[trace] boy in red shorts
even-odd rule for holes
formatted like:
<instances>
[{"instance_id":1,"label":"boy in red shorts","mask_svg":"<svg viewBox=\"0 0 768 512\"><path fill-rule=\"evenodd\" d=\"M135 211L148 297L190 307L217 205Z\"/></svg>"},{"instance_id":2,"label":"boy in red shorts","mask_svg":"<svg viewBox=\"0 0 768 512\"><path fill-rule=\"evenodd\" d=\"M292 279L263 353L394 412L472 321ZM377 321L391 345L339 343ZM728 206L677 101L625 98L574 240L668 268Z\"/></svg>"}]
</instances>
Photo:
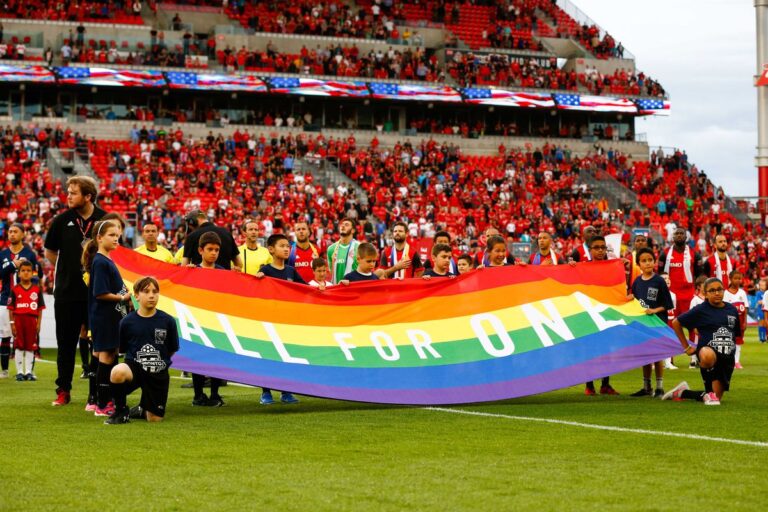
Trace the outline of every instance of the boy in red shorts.
<instances>
[{"instance_id":1,"label":"boy in red shorts","mask_svg":"<svg viewBox=\"0 0 768 512\"><path fill-rule=\"evenodd\" d=\"M35 352L38 348L38 337L41 323L42 311L45 307L41 286L31 283L34 272L33 264L27 260L22 260L18 266L18 282L11 290L8 301L8 309L12 333L14 338L15 360L17 370L16 381L22 381L26 380L33 381L37 380L33 372Z\"/></svg>"}]
</instances>

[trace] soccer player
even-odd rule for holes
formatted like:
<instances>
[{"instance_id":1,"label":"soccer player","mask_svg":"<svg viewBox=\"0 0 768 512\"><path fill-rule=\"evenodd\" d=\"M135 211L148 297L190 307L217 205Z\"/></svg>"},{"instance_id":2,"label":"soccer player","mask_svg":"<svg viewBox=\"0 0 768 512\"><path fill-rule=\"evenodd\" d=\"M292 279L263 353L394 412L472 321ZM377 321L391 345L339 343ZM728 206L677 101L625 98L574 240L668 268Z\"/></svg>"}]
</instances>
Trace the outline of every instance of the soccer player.
<instances>
[{"instance_id":1,"label":"soccer player","mask_svg":"<svg viewBox=\"0 0 768 512\"><path fill-rule=\"evenodd\" d=\"M741 334L735 338L736 347L735 348L735 369L742 369L743 367L740 362L741 347L744 343L744 335L747 325L747 312L748 300L746 292L741 287L743 280L743 274L737 270L732 270L728 276L728 284L724 294L724 301L733 305L738 310Z\"/></svg>"},{"instance_id":2,"label":"soccer player","mask_svg":"<svg viewBox=\"0 0 768 512\"><path fill-rule=\"evenodd\" d=\"M668 311L668 325L671 327L672 322L675 317L676 299L676 295L670 291L670 296L672 300L673 308ZM674 361L672 357L664 359L664 368L668 370L676 370L679 368L674 365ZM670 283L669 276L665 272L658 275L660 275L664 280L669 289Z\"/></svg>"},{"instance_id":3,"label":"soccer player","mask_svg":"<svg viewBox=\"0 0 768 512\"><path fill-rule=\"evenodd\" d=\"M702 303L706 302L704 290L704 284L708 278L704 275L699 275L695 281L696 294L694 296L691 301L689 309L691 309ZM693 331L689 333L689 340L691 345L696 347L698 340L698 335L694 329ZM693 369L698 367L698 360L695 354L691 356L692 357L688 368Z\"/></svg>"},{"instance_id":4,"label":"soccer player","mask_svg":"<svg viewBox=\"0 0 768 512\"><path fill-rule=\"evenodd\" d=\"M220 250L222 241L217 232L211 231L206 231L200 237L198 243L198 250L201 260L199 264L193 266L206 269L229 270L219 264ZM192 373L192 382L194 391L193 406L216 407L220 407L224 405L224 401L219 393L219 389L222 384L222 380L214 377L210 377L210 384L211 394L209 398L204 392L206 377L203 375Z\"/></svg>"},{"instance_id":5,"label":"soccer player","mask_svg":"<svg viewBox=\"0 0 768 512\"><path fill-rule=\"evenodd\" d=\"M126 352L125 362L115 366L111 373L111 387L115 402L115 411L104 424L121 424L129 422L129 418L144 419L150 422L161 422L165 415L170 379L168 371L171 364L171 357L179 348L179 343L176 322L171 316L157 308L160 290L158 282L153 277L143 277L134 284L133 290L140 309L131 313L120 322L119 331L120 341ZM127 395L140 388L142 392L139 405L130 410L127 405Z\"/></svg>"},{"instance_id":6,"label":"soccer player","mask_svg":"<svg viewBox=\"0 0 768 512\"><path fill-rule=\"evenodd\" d=\"M705 391L691 391L686 381L682 382L663 396L663 399L689 399L702 401L707 405L720 405L724 393L730 389L730 383L735 365L735 339L742 334L737 309L723 300L725 289L721 281L716 278L708 278L704 284L706 301L675 319L672 326L687 355L697 354L701 373L705 388ZM689 345L682 328L697 329L699 340L696 347Z\"/></svg>"},{"instance_id":7,"label":"soccer player","mask_svg":"<svg viewBox=\"0 0 768 512\"><path fill-rule=\"evenodd\" d=\"M595 235L590 237L589 254L589 261L603 261L607 260L608 248L604 237L600 235ZM612 395L616 395L620 394L610 385L610 377L607 376L602 378L600 394ZM585 391L585 395L590 396L596 395L594 383L591 381L586 383ZM572 264L576 262L571 260Z\"/></svg>"},{"instance_id":8,"label":"soccer player","mask_svg":"<svg viewBox=\"0 0 768 512\"><path fill-rule=\"evenodd\" d=\"M245 221L243 228L246 239L245 243L238 248L241 253L244 265L243 270L246 274L256 275L262 266L272 262L272 257L267 248L259 246L258 242L259 230L259 222L250 219Z\"/></svg>"},{"instance_id":9,"label":"soccer player","mask_svg":"<svg viewBox=\"0 0 768 512\"><path fill-rule=\"evenodd\" d=\"M326 279L329 273L327 262L324 258L319 257L312 260L313 279L308 284L313 287L323 290L334 285Z\"/></svg>"},{"instance_id":10,"label":"soccer player","mask_svg":"<svg viewBox=\"0 0 768 512\"><path fill-rule=\"evenodd\" d=\"M695 277L699 275L701 257L699 253L691 250L687 243L687 232L681 228L677 228L673 233L673 244L666 253L661 253L659 257L659 268L669 275L671 284L670 290L676 294L677 300L676 317L690 309L690 303L695 293Z\"/></svg>"},{"instance_id":11,"label":"soccer player","mask_svg":"<svg viewBox=\"0 0 768 512\"><path fill-rule=\"evenodd\" d=\"M23 261L27 261L33 263L33 269L37 270L38 278L42 275L35 252L29 247L23 243L24 227L18 223L13 223L7 228L8 246L0 252L0 278L2 282L2 291L0 295L0 378L8 378L11 338L12 333L7 306L11 291L18 281L19 264Z\"/></svg>"},{"instance_id":12,"label":"soccer player","mask_svg":"<svg viewBox=\"0 0 768 512\"><path fill-rule=\"evenodd\" d=\"M392 226L393 245L384 249L381 254L380 268L383 272L381 275L385 278L403 279L407 278L420 277L424 269L419 255L415 247L411 247L407 240L407 225L403 222L397 222Z\"/></svg>"},{"instance_id":13,"label":"soccer player","mask_svg":"<svg viewBox=\"0 0 768 512\"><path fill-rule=\"evenodd\" d=\"M313 261L320 256L318 248L309 241L310 235L309 227L306 221L301 220L294 224L294 231L296 238L296 242L291 243L290 253L287 262L289 266L294 267L305 282L313 281L314 273L312 266Z\"/></svg>"},{"instance_id":14,"label":"soccer player","mask_svg":"<svg viewBox=\"0 0 768 512\"><path fill-rule=\"evenodd\" d=\"M709 277L716 277L722 281L727 291L729 287L729 278L730 274L733 270L733 266L727 251L729 246L728 240L726 236L722 234L718 234L715 238L714 243L714 247L715 251L703 262L703 274Z\"/></svg>"},{"instance_id":15,"label":"soccer player","mask_svg":"<svg viewBox=\"0 0 768 512\"><path fill-rule=\"evenodd\" d=\"M87 325L88 303L88 288L83 280L81 259L84 239L89 238L95 222L99 221L106 213L95 205L97 194L97 185L94 180L85 176L73 176L67 180L67 204L69 209L55 217L45 239L45 256L55 268L54 306L57 346L57 369L56 390L57 396L51 405L60 406L69 404L75 359L82 326Z\"/></svg>"},{"instance_id":16,"label":"soccer player","mask_svg":"<svg viewBox=\"0 0 768 512\"><path fill-rule=\"evenodd\" d=\"M473 264L472 257L466 253L459 256L457 260L457 266L458 274L461 275L465 274L473 270Z\"/></svg>"},{"instance_id":17,"label":"soccer player","mask_svg":"<svg viewBox=\"0 0 768 512\"><path fill-rule=\"evenodd\" d=\"M577 262L590 261L592 257L591 254L590 246L592 238L596 236L600 236L598 230L594 226L588 225L582 229L582 235L583 243L575 248L573 250L569 258L569 261Z\"/></svg>"},{"instance_id":18,"label":"soccer player","mask_svg":"<svg viewBox=\"0 0 768 512\"><path fill-rule=\"evenodd\" d=\"M154 259L168 263L174 264L175 260L174 255L167 249L161 245L158 244L158 238L159 230L157 225L151 222L147 222L142 229L142 236L145 243L135 249L136 252L150 257Z\"/></svg>"},{"instance_id":19,"label":"soccer player","mask_svg":"<svg viewBox=\"0 0 768 512\"><path fill-rule=\"evenodd\" d=\"M343 280L348 282L373 281L381 279L375 272L375 270L379 254L376 248L373 244L367 242L359 244L357 255L357 262L356 269L345 275Z\"/></svg>"},{"instance_id":20,"label":"soccer player","mask_svg":"<svg viewBox=\"0 0 768 512\"><path fill-rule=\"evenodd\" d=\"M95 238L88 241L83 250L82 263L85 270L89 272L88 299L89 312L88 317L92 338L93 350L99 360L96 372L96 408L94 412L95 416L110 416L114 411L114 406L111 400L110 374L115 362L119 346L119 322L126 315L130 296L119 272L109 254L118 246L120 233L118 225L114 220L98 221L94 227Z\"/></svg>"},{"instance_id":21,"label":"soccer player","mask_svg":"<svg viewBox=\"0 0 768 512\"><path fill-rule=\"evenodd\" d=\"M654 268L656 264L656 257L652 250L646 247L636 251L636 263L642 273L634 281L631 288L632 294L644 308L647 315L656 315L667 324L668 318L668 311L674 307L670 293L666 283L662 277L654 273ZM665 393L663 387L663 374L664 364L662 360L652 364L643 365L643 387L638 391L632 394L633 397L649 396L653 395L654 398L661 398ZM656 389L652 393L651 382L651 375L652 365L655 369L656 379Z\"/></svg>"},{"instance_id":22,"label":"soccer player","mask_svg":"<svg viewBox=\"0 0 768 512\"><path fill-rule=\"evenodd\" d=\"M269 277L303 284L307 284L293 267L286 264L290 254L290 243L287 237L282 234L272 234L267 241L267 247L273 259L272 263L264 265L256 275L257 278ZM260 405L270 405L274 403L274 399L270 388L262 388L262 393L260 400ZM294 404L300 402L292 393L285 391L281 391L281 402L285 404Z\"/></svg>"},{"instance_id":23,"label":"soccer player","mask_svg":"<svg viewBox=\"0 0 768 512\"><path fill-rule=\"evenodd\" d=\"M344 276L357 268L358 260L356 256L358 247L360 243L354 239L355 229L355 224L350 218L344 218L339 223L339 233L340 237L338 241L330 245L326 254L331 274L331 280L334 284L338 284L344 277Z\"/></svg>"},{"instance_id":24,"label":"soccer player","mask_svg":"<svg viewBox=\"0 0 768 512\"><path fill-rule=\"evenodd\" d=\"M550 233L543 231L538 234L537 240L538 250L536 253L531 255L530 264L537 265L557 265L563 261L561 257L556 254L552 247L553 239Z\"/></svg>"},{"instance_id":25,"label":"soccer player","mask_svg":"<svg viewBox=\"0 0 768 512\"><path fill-rule=\"evenodd\" d=\"M425 271L422 277L425 279L430 279L433 277L446 277L451 278L456 276L450 270L452 254L452 251L449 245L445 244L437 244L432 247L432 258L434 262L433 266Z\"/></svg>"},{"instance_id":26,"label":"soccer player","mask_svg":"<svg viewBox=\"0 0 768 512\"><path fill-rule=\"evenodd\" d=\"M768 330L766 327L765 304L765 297L766 289L768 289L768 283L765 278L758 280L758 290L756 294L756 317L758 324L758 330L759 340L761 343L765 343L768 336Z\"/></svg>"},{"instance_id":27,"label":"soccer player","mask_svg":"<svg viewBox=\"0 0 768 512\"><path fill-rule=\"evenodd\" d=\"M14 339L15 359L17 372L16 381L33 381L37 380L33 372L35 352L38 348L38 342L42 315L42 311L45 307L42 287L38 284L33 284L34 266L32 262L22 259L18 262L18 283L10 290L8 304L9 321Z\"/></svg>"}]
</instances>

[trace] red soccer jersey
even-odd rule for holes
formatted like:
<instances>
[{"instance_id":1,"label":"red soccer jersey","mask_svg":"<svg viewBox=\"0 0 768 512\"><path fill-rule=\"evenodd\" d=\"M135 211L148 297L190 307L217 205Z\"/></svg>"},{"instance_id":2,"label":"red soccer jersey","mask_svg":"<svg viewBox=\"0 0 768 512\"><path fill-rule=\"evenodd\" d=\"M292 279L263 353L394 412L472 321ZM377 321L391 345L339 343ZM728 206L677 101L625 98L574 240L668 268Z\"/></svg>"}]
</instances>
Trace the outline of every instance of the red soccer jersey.
<instances>
[{"instance_id":1,"label":"red soccer jersey","mask_svg":"<svg viewBox=\"0 0 768 512\"><path fill-rule=\"evenodd\" d=\"M307 249L303 249L296 245L292 245L291 252L288 263L295 267L296 270L305 282L308 283L314 279L314 274L311 265L313 259L319 257L320 255L319 251L313 243Z\"/></svg>"},{"instance_id":2,"label":"red soccer jersey","mask_svg":"<svg viewBox=\"0 0 768 512\"><path fill-rule=\"evenodd\" d=\"M722 282L725 289L727 290L729 286L729 271L727 261L719 260L721 273L717 273L717 266L719 258L716 253L707 258L710 275L707 277L715 277L719 278Z\"/></svg>"},{"instance_id":3,"label":"red soccer jersey","mask_svg":"<svg viewBox=\"0 0 768 512\"><path fill-rule=\"evenodd\" d=\"M672 257L669 263L669 276L671 284L670 289L678 296L678 300L690 300L693 296L695 292L695 287L694 283L687 280L684 268L685 253L671 250ZM690 275L695 277L694 270L694 263L695 259L693 251L691 251L690 258Z\"/></svg>"},{"instance_id":4,"label":"red soccer jersey","mask_svg":"<svg viewBox=\"0 0 768 512\"><path fill-rule=\"evenodd\" d=\"M22 315L39 316L45 307L43 295L38 285L32 285L27 289L20 284L16 284L11 290L8 301L8 309L16 315Z\"/></svg>"}]
</instances>

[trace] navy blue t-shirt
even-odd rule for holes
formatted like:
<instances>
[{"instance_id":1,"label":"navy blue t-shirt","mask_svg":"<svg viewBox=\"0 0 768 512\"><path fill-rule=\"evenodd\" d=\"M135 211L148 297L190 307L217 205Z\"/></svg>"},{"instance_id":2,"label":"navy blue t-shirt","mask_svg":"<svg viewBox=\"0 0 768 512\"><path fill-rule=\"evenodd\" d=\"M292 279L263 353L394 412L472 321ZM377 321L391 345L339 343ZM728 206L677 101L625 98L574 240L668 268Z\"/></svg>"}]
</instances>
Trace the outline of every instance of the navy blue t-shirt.
<instances>
[{"instance_id":1,"label":"navy blue t-shirt","mask_svg":"<svg viewBox=\"0 0 768 512\"><path fill-rule=\"evenodd\" d=\"M217 263L214 263L214 269L221 270L228 270L228 269L222 266ZM198 268L205 268L207 267L203 267L202 264L199 263L195 265Z\"/></svg>"},{"instance_id":2,"label":"navy blue t-shirt","mask_svg":"<svg viewBox=\"0 0 768 512\"><path fill-rule=\"evenodd\" d=\"M269 264L261 265L260 271L266 276L282 280L295 282L302 284L307 284L294 267L287 265L282 269L278 269Z\"/></svg>"},{"instance_id":3,"label":"navy blue t-shirt","mask_svg":"<svg viewBox=\"0 0 768 512\"><path fill-rule=\"evenodd\" d=\"M368 275L363 274L355 270L344 276L343 280L348 280L349 282L372 281L378 281L379 277L372 273Z\"/></svg>"},{"instance_id":4,"label":"navy blue t-shirt","mask_svg":"<svg viewBox=\"0 0 768 512\"><path fill-rule=\"evenodd\" d=\"M179 342L176 322L171 316L161 310L157 310L152 317L142 317L136 311L132 312L121 321L119 328L120 346L125 352L125 359L135 361L148 373L158 373L168 369L171 363L171 355L179 350Z\"/></svg>"},{"instance_id":5,"label":"navy blue t-shirt","mask_svg":"<svg viewBox=\"0 0 768 512\"><path fill-rule=\"evenodd\" d=\"M442 278L446 278L453 277L456 275L450 272L450 271L445 274L440 274L436 272L435 272L433 268L428 268L423 274L423 276L437 277Z\"/></svg>"},{"instance_id":6,"label":"navy blue t-shirt","mask_svg":"<svg viewBox=\"0 0 768 512\"><path fill-rule=\"evenodd\" d=\"M660 307L664 307L663 311L656 313L657 316L666 323L668 320L668 310L674 309L670 291L664 280L661 276L654 274L650 279L644 280L642 276L638 276L632 284L632 293L645 309L654 309Z\"/></svg>"},{"instance_id":7,"label":"navy blue t-shirt","mask_svg":"<svg viewBox=\"0 0 768 512\"><path fill-rule=\"evenodd\" d=\"M97 252L92 263L90 272L88 300L90 326L94 336L110 333L116 333L120 321L127 313L127 304L120 302L99 300L95 297L108 293L117 294L126 293L127 289L119 272L113 261Z\"/></svg>"},{"instance_id":8,"label":"navy blue t-shirt","mask_svg":"<svg viewBox=\"0 0 768 512\"><path fill-rule=\"evenodd\" d=\"M741 330L738 311L732 304L726 303L720 308L714 307L708 302L704 302L678 317L680 324L688 329L695 328L699 336L698 348L709 346L720 354L727 356L734 356L736 338L741 335Z\"/></svg>"}]
</instances>

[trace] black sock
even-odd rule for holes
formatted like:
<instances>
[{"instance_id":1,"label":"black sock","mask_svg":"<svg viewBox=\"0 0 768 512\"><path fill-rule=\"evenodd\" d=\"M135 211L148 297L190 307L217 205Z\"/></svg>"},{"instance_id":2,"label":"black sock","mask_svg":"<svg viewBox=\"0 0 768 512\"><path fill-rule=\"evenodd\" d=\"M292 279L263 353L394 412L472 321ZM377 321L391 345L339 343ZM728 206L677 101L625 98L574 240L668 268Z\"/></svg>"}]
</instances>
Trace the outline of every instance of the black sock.
<instances>
[{"instance_id":1,"label":"black sock","mask_svg":"<svg viewBox=\"0 0 768 512\"><path fill-rule=\"evenodd\" d=\"M695 400L699 401L703 401L703 397L705 393L704 391L684 390L680 395L682 399Z\"/></svg>"},{"instance_id":2,"label":"black sock","mask_svg":"<svg viewBox=\"0 0 768 512\"><path fill-rule=\"evenodd\" d=\"M9 367L9 361L11 349L11 337L4 337L0 339L0 370L7 371Z\"/></svg>"},{"instance_id":3,"label":"black sock","mask_svg":"<svg viewBox=\"0 0 768 512\"><path fill-rule=\"evenodd\" d=\"M591 390L593 391L595 390L594 383L591 381L590 381L586 383L586 388Z\"/></svg>"},{"instance_id":4,"label":"black sock","mask_svg":"<svg viewBox=\"0 0 768 512\"><path fill-rule=\"evenodd\" d=\"M90 362L89 358L90 354L89 345L87 338L79 338L79 349L81 360L82 368L84 372L89 372Z\"/></svg>"},{"instance_id":5,"label":"black sock","mask_svg":"<svg viewBox=\"0 0 768 512\"><path fill-rule=\"evenodd\" d=\"M103 409L111 399L110 376L111 369L113 365L110 363L99 362L96 376L97 388L97 403L98 407Z\"/></svg>"},{"instance_id":6,"label":"black sock","mask_svg":"<svg viewBox=\"0 0 768 512\"><path fill-rule=\"evenodd\" d=\"M96 403L97 387L97 374L99 363L97 357L91 356L90 366L88 370L89 388L89 392L88 403Z\"/></svg>"},{"instance_id":7,"label":"black sock","mask_svg":"<svg viewBox=\"0 0 768 512\"><path fill-rule=\"evenodd\" d=\"M111 388L112 394L114 398L115 407L116 411L123 412L127 412L127 403L126 388L125 383L115 384L117 383L111 383Z\"/></svg>"},{"instance_id":8,"label":"black sock","mask_svg":"<svg viewBox=\"0 0 768 512\"><path fill-rule=\"evenodd\" d=\"M198 374L193 373L192 378L194 393L194 398L196 399L200 397L204 394L204 390L205 376Z\"/></svg>"},{"instance_id":9,"label":"black sock","mask_svg":"<svg viewBox=\"0 0 768 512\"><path fill-rule=\"evenodd\" d=\"M219 388L221 383L221 379L215 378L211 378L211 389L210 396L211 398L218 397L219 397Z\"/></svg>"},{"instance_id":10,"label":"black sock","mask_svg":"<svg viewBox=\"0 0 768 512\"><path fill-rule=\"evenodd\" d=\"M602 379L601 386L602 387L610 387L610 377L605 377Z\"/></svg>"}]
</instances>

